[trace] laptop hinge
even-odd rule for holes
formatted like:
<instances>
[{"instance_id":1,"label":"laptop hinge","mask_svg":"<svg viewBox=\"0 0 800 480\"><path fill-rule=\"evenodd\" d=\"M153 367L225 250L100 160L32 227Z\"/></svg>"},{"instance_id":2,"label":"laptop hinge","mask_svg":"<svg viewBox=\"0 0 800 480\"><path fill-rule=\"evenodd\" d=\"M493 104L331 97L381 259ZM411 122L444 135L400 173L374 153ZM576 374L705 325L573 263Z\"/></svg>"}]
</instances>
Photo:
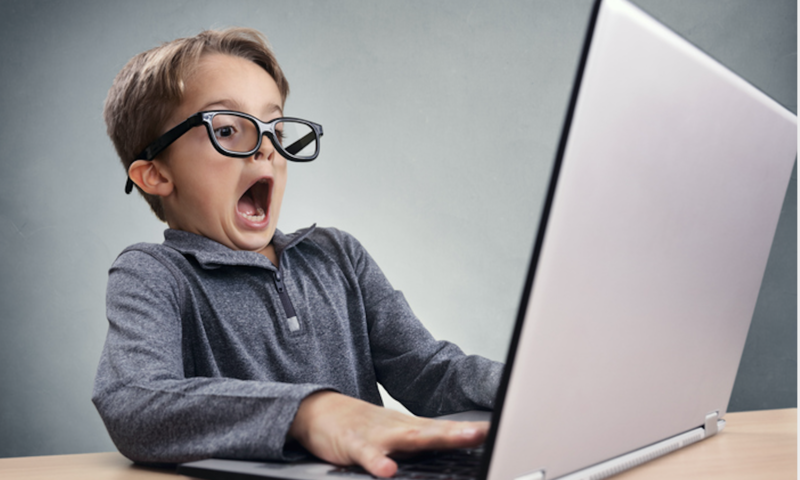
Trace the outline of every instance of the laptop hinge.
<instances>
[{"instance_id":1,"label":"laptop hinge","mask_svg":"<svg viewBox=\"0 0 800 480\"><path fill-rule=\"evenodd\" d=\"M716 434L718 430L719 411L713 411L715 412L708 413L705 418L704 431L705 429L704 437L706 438Z\"/></svg>"},{"instance_id":2,"label":"laptop hinge","mask_svg":"<svg viewBox=\"0 0 800 480\"><path fill-rule=\"evenodd\" d=\"M539 470L534 472L523 475L516 478L513 480L544 480L545 478L545 471L543 470Z\"/></svg>"}]
</instances>

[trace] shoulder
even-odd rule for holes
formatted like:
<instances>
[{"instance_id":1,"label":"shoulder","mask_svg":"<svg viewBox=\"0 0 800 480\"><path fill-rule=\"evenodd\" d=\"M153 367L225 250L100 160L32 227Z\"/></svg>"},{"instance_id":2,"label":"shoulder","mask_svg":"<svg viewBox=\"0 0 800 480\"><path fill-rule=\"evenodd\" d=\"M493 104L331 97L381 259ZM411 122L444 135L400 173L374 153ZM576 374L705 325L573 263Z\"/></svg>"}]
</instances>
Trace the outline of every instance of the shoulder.
<instances>
[{"instance_id":1,"label":"shoulder","mask_svg":"<svg viewBox=\"0 0 800 480\"><path fill-rule=\"evenodd\" d=\"M128 267L133 267L138 270L160 269L167 268L180 262L184 259L183 255L174 249L161 244L147 243L138 243L125 248L118 256L111 268L123 266Z\"/></svg>"},{"instance_id":2,"label":"shoulder","mask_svg":"<svg viewBox=\"0 0 800 480\"><path fill-rule=\"evenodd\" d=\"M321 246L327 248L363 248L356 238L350 234L342 230L332 227L317 227L308 235L307 240L316 243Z\"/></svg>"},{"instance_id":3,"label":"shoulder","mask_svg":"<svg viewBox=\"0 0 800 480\"><path fill-rule=\"evenodd\" d=\"M321 250L327 255L339 261L346 259L355 264L360 263L365 255L366 251L360 242L352 235L342 230L331 227L316 227L304 240L300 245L304 243L308 246L311 245Z\"/></svg>"},{"instance_id":4,"label":"shoulder","mask_svg":"<svg viewBox=\"0 0 800 480\"><path fill-rule=\"evenodd\" d=\"M109 280L114 280L118 282L150 285L160 283L173 283L180 282L183 276L180 271L179 265L186 260L181 253L169 247L160 244L144 243L137 243L126 248L120 253L113 263L109 271Z\"/></svg>"},{"instance_id":5,"label":"shoulder","mask_svg":"<svg viewBox=\"0 0 800 480\"><path fill-rule=\"evenodd\" d=\"M109 319L117 315L126 315L131 312L146 309L161 311L165 309L176 314L184 308L185 303L189 297L187 279L180 267L180 261L186 262L182 254L171 248L160 244L139 243L128 247L122 251L109 269L106 291L106 303Z\"/></svg>"}]
</instances>

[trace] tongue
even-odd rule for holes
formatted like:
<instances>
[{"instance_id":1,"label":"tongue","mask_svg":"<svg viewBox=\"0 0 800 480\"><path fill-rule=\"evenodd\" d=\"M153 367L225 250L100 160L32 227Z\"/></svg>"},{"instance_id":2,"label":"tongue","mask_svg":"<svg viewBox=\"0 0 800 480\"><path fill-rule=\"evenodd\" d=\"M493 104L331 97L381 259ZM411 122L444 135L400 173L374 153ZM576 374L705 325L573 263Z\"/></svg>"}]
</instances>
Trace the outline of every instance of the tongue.
<instances>
[{"instance_id":1,"label":"tongue","mask_svg":"<svg viewBox=\"0 0 800 480\"><path fill-rule=\"evenodd\" d=\"M240 198L238 202L238 210L242 213L248 215L255 215L257 210L256 206L251 196L247 193Z\"/></svg>"}]
</instances>

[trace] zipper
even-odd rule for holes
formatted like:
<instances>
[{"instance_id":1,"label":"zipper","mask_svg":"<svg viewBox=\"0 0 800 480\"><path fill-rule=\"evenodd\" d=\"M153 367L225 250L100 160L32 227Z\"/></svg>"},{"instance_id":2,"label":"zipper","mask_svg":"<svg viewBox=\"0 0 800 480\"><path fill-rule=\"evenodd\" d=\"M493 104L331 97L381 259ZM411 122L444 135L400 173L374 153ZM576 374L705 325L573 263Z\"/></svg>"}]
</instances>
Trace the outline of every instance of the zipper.
<instances>
[{"instance_id":1,"label":"zipper","mask_svg":"<svg viewBox=\"0 0 800 480\"><path fill-rule=\"evenodd\" d=\"M292 332L296 332L300 330L300 324L295 311L285 287L280 270L273 271L273 279L287 318L287 325L291 333Z\"/></svg>"}]
</instances>

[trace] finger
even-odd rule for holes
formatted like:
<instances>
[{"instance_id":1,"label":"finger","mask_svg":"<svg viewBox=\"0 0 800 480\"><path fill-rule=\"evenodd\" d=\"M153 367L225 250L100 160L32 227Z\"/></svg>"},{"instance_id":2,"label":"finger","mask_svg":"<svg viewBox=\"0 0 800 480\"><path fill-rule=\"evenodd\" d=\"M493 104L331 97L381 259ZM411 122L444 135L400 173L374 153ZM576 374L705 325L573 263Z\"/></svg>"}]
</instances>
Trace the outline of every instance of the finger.
<instances>
[{"instance_id":1,"label":"finger","mask_svg":"<svg viewBox=\"0 0 800 480\"><path fill-rule=\"evenodd\" d=\"M462 422L465 423L457 434L459 437L459 441L463 441L469 443L475 443L476 445L481 443L486 439L490 425L489 422Z\"/></svg>"},{"instance_id":2,"label":"finger","mask_svg":"<svg viewBox=\"0 0 800 480\"><path fill-rule=\"evenodd\" d=\"M363 467L369 473L377 477L390 477L394 475L398 468L397 464L392 460L386 456L384 452L377 448L371 446L358 450L353 456L354 461Z\"/></svg>"},{"instance_id":3,"label":"finger","mask_svg":"<svg viewBox=\"0 0 800 480\"><path fill-rule=\"evenodd\" d=\"M386 445L391 451L413 451L437 449L466 448L479 446L487 436L489 426L488 422L457 422L425 419L413 428L406 429L402 432L398 432Z\"/></svg>"},{"instance_id":4,"label":"finger","mask_svg":"<svg viewBox=\"0 0 800 480\"><path fill-rule=\"evenodd\" d=\"M444 434L436 439L433 443L432 448L460 448L475 447L481 444L485 439L488 433L489 426L488 422L459 422L454 425L449 425Z\"/></svg>"}]
</instances>

